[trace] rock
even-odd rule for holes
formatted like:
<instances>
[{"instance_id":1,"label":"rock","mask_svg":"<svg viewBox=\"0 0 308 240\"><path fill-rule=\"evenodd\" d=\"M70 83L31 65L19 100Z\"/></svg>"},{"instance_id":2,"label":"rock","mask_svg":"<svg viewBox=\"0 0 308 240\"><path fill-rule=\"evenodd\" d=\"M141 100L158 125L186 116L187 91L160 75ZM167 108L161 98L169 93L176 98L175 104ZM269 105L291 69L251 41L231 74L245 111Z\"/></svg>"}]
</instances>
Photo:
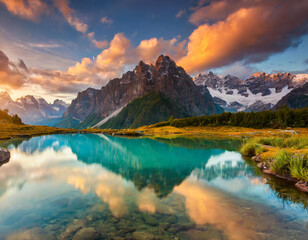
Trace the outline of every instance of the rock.
<instances>
[{"instance_id":1,"label":"rock","mask_svg":"<svg viewBox=\"0 0 308 240\"><path fill-rule=\"evenodd\" d=\"M254 160L256 162L261 162L261 158L260 154L251 158L253 159L251 160Z\"/></svg>"},{"instance_id":2,"label":"rock","mask_svg":"<svg viewBox=\"0 0 308 240\"><path fill-rule=\"evenodd\" d=\"M76 233L73 238L73 240L96 240L100 239L101 236L99 232L97 231L92 227L87 227L89 228L83 228Z\"/></svg>"},{"instance_id":3,"label":"rock","mask_svg":"<svg viewBox=\"0 0 308 240\"><path fill-rule=\"evenodd\" d=\"M6 238L8 239L6 240L50 240L57 239L52 235L50 234L46 231L41 228L36 227L31 229L16 233L14 233Z\"/></svg>"},{"instance_id":4,"label":"rock","mask_svg":"<svg viewBox=\"0 0 308 240\"><path fill-rule=\"evenodd\" d=\"M6 149L0 147L0 164L9 161L10 157L10 152Z\"/></svg>"},{"instance_id":5,"label":"rock","mask_svg":"<svg viewBox=\"0 0 308 240\"><path fill-rule=\"evenodd\" d=\"M132 238L135 240L150 240L154 239L154 235L152 233L144 231L137 231L132 234Z\"/></svg>"},{"instance_id":6,"label":"rock","mask_svg":"<svg viewBox=\"0 0 308 240\"><path fill-rule=\"evenodd\" d=\"M308 193L308 182L306 181L300 180L302 181L297 182L295 185L297 188L304 192ZM308 224L307 225L308 227Z\"/></svg>"},{"instance_id":7,"label":"rock","mask_svg":"<svg viewBox=\"0 0 308 240\"><path fill-rule=\"evenodd\" d=\"M85 224L84 221L78 220L75 221L67 225L66 230L61 234L60 238L61 240L72 239L72 238L77 231L84 227Z\"/></svg>"},{"instance_id":8,"label":"rock","mask_svg":"<svg viewBox=\"0 0 308 240\"><path fill-rule=\"evenodd\" d=\"M158 220L157 222L156 218L154 218L151 214L146 212L146 213L143 214L144 221L148 224L152 226L157 226L158 224Z\"/></svg>"}]
</instances>

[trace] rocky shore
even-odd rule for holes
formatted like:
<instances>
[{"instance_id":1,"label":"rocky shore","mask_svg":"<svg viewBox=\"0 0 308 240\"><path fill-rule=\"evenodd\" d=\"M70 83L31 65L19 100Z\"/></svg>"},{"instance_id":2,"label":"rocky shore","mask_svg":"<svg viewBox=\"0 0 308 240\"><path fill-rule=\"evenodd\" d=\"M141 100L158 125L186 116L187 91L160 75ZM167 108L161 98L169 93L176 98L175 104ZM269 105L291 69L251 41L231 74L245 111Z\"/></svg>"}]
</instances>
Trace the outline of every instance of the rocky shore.
<instances>
[{"instance_id":1,"label":"rocky shore","mask_svg":"<svg viewBox=\"0 0 308 240\"><path fill-rule=\"evenodd\" d=\"M252 157L252 161L253 160L258 163L257 166L261 169L264 174L272 175L278 178L293 182L297 182L295 183L295 187L299 189L300 191L308 193L308 183L307 181L299 180L288 175L283 175L274 173L270 168L270 166L265 162L261 162L260 155L259 155Z\"/></svg>"},{"instance_id":2,"label":"rocky shore","mask_svg":"<svg viewBox=\"0 0 308 240\"><path fill-rule=\"evenodd\" d=\"M6 162L9 161L10 157L10 152L6 149L0 147L0 165L1 165Z\"/></svg>"}]
</instances>

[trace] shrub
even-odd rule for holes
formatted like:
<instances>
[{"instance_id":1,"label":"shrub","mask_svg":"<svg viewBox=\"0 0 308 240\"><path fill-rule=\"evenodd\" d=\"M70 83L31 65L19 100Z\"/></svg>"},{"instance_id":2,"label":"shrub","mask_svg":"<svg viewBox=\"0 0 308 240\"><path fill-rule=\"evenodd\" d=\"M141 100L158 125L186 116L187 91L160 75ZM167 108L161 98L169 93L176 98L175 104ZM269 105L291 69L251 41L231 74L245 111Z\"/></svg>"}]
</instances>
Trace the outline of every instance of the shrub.
<instances>
[{"instance_id":1,"label":"shrub","mask_svg":"<svg viewBox=\"0 0 308 240\"><path fill-rule=\"evenodd\" d=\"M308 164L307 157L304 156L306 155L303 155L298 154L293 156L290 162L290 166L289 167L291 176L300 180L303 180L308 181Z\"/></svg>"},{"instance_id":2,"label":"shrub","mask_svg":"<svg viewBox=\"0 0 308 240\"><path fill-rule=\"evenodd\" d=\"M274 173L287 174L289 173L289 164L292 154L284 150L281 150L276 154L275 159L271 166L271 168Z\"/></svg>"},{"instance_id":3,"label":"shrub","mask_svg":"<svg viewBox=\"0 0 308 240\"><path fill-rule=\"evenodd\" d=\"M254 143L246 143L242 146L241 150L241 154L245 156L252 157L250 156L255 156L256 154L256 148Z\"/></svg>"}]
</instances>

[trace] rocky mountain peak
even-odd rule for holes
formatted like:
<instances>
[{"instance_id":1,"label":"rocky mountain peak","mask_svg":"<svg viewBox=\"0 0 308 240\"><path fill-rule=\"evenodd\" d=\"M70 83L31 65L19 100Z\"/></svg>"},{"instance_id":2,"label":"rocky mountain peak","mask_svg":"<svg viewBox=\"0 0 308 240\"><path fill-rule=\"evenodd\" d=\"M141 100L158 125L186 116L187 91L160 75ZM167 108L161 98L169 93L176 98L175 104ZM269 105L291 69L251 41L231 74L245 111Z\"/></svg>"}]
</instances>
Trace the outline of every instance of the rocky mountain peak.
<instances>
[{"instance_id":1,"label":"rocky mountain peak","mask_svg":"<svg viewBox=\"0 0 308 240\"><path fill-rule=\"evenodd\" d=\"M156 61L155 66L159 72L166 72L170 69L168 68L175 68L176 66L175 62L168 56L161 55L161 57L160 55Z\"/></svg>"},{"instance_id":2,"label":"rocky mountain peak","mask_svg":"<svg viewBox=\"0 0 308 240\"><path fill-rule=\"evenodd\" d=\"M13 101L9 94L7 92L3 91L1 92L0 93L0 100L1 104L3 102L12 102Z\"/></svg>"},{"instance_id":3,"label":"rocky mountain peak","mask_svg":"<svg viewBox=\"0 0 308 240\"><path fill-rule=\"evenodd\" d=\"M89 91L88 89L78 94L77 98L74 100L64 115L64 121L57 126L64 127L73 126L68 124L75 124L85 126L92 126L105 119L116 114L128 104L132 102L135 98L139 98L154 93L161 93L177 103L178 107L191 116L217 113L223 111L214 104L212 99L207 91L201 92L197 86L193 82L190 76L169 57L161 55L157 59L154 65L149 65L141 61L134 69L123 74L121 78L117 78L110 80L108 84L100 90Z\"/></svg>"},{"instance_id":4,"label":"rocky mountain peak","mask_svg":"<svg viewBox=\"0 0 308 240\"><path fill-rule=\"evenodd\" d=\"M60 105L67 108L69 104L68 104L62 100L58 99L55 99L53 103L55 105Z\"/></svg>"}]
</instances>

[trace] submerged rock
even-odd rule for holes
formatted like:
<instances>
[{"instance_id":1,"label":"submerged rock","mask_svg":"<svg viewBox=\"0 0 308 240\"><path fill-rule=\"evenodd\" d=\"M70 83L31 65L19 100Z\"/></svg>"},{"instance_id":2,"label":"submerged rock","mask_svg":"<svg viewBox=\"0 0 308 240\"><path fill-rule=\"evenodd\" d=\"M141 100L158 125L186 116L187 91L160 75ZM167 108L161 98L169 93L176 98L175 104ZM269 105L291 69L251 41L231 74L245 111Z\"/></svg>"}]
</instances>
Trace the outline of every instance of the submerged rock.
<instances>
[{"instance_id":1,"label":"submerged rock","mask_svg":"<svg viewBox=\"0 0 308 240\"><path fill-rule=\"evenodd\" d=\"M2 163L7 162L10 158L10 152L6 149L0 147L0 166L1 164Z\"/></svg>"},{"instance_id":2,"label":"submerged rock","mask_svg":"<svg viewBox=\"0 0 308 240\"><path fill-rule=\"evenodd\" d=\"M302 181L297 182L295 185L297 188L304 192L308 193L308 182L302 180Z\"/></svg>"},{"instance_id":3,"label":"submerged rock","mask_svg":"<svg viewBox=\"0 0 308 240\"><path fill-rule=\"evenodd\" d=\"M150 240L154 239L154 235L152 233L144 231L137 231L133 233L132 238L135 240Z\"/></svg>"},{"instance_id":4,"label":"submerged rock","mask_svg":"<svg viewBox=\"0 0 308 240\"><path fill-rule=\"evenodd\" d=\"M73 238L73 240L86 240L84 239L91 240L96 240L100 239L101 236L99 232L97 231L92 227L87 227L89 228L83 228L76 233Z\"/></svg>"},{"instance_id":5,"label":"submerged rock","mask_svg":"<svg viewBox=\"0 0 308 240\"><path fill-rule=\"evenodd\" d=\"M41 228L36 227L31 229L16 233L14 233L6 238L9 240L50 240L57 239L52 235L48 233L48 232Z\"/></svg>"}]
</instances>

